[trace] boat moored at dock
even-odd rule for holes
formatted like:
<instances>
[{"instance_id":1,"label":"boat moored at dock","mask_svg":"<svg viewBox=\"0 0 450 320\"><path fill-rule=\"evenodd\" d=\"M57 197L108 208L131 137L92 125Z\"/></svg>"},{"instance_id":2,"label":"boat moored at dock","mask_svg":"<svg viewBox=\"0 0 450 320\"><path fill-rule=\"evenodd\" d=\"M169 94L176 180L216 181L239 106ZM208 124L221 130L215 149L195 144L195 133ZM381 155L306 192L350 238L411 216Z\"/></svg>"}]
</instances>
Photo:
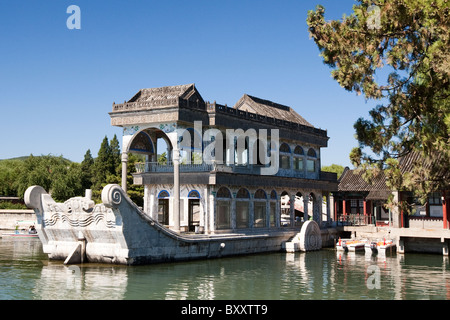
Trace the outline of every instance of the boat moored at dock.
<instances>
[{"instance_id":1,"label":"boat moored at dock","mask_svg":"<svg viewBox=\"0 0 450 320\"><path fill-rule=\"evenodd\" d=\"M369 241L365 244L365 249L366 253L377 253L381 254L392 253L396 251L396 245L393 240L389 239L388 240L384 239L383 240Z\"/></svg>"},{"instance_id":2,"label":"boat moored at dock","mask_svg":"<svg viewBox=\"0 0 450 320\"><path fill-rule=\"evenodd\" d=\"M336 244L336 249L339 251L347 251L354 252L363 250L366 243L366 241L365 240L347 239L343 239L339 238Z\"/></svg>"}]
</instances>

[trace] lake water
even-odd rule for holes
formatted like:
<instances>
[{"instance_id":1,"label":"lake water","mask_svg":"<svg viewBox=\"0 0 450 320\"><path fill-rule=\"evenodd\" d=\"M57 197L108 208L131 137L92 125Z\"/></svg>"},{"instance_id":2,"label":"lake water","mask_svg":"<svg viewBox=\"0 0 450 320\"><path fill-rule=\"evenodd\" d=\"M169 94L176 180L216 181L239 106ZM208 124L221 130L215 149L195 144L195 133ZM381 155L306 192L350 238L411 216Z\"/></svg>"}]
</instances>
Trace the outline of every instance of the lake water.
<instances>
[{"instance_id":1,"label":"lake water","mask_svg":"<svg viewBox=\"0 0 450 320\"><path fill-rule=\"evenodd\" d=\"M450 271L448 258L440 255L412 254L386 256L367 256L363 253L338 253L331 248L315 252L289 254L285 253L275 253L178 263L128 267L102 264L87 264L75 266L65 266L61 261L49 261L43 251L39 240L2 238L0 242L0 299L41 300L70 299L109 299L126 300L130 299L249 300L266 300L353 299L364 300L368 299L399 300L437 299L442 300L450 298Z\"/></svg>"}]
</instances>

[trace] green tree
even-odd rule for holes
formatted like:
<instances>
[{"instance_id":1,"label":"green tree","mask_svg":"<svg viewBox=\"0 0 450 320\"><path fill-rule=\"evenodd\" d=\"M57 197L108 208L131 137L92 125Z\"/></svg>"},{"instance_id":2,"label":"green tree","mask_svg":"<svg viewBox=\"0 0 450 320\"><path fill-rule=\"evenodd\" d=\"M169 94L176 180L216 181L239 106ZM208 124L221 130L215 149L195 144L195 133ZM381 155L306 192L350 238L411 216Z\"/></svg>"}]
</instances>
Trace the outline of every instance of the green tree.
<instances>
[{"instance_id":1,"label":"green tree","mask_svg":"<svg viewBox=\"0 0 450 320\"><path fill-rule=\"evenodd\" d=\"M92 189L93 199L98 202L101 198L101 193L104 186L111 183L120 183L120 170L121 160L120 155L121 155L118 141L116 135L110 142L107 136L104 137L99 149L97 158L94 159L92 174Z\"/></svg>"},{"instance_id":2,"label":"green tree","mask_svg":"<svg viewBox=\"0 0 450 320\"><path fill-rule=\"evenodd\" d=\"M450 117L450 23L449 12L450 0L360 0L353 7L353 13L339 20L325 21L325 10L323 6L318 6L315 11L308 12L307 22L310 34L316 43L325 64L332 68L331 75L344 89L364 95L367 100L377 101L378 105L369 112L371 119L359 118L354 125L360 146L351 151L350 157L354 165L367 171L384 169L391 188L413 190L424 199L430 191L450 189L450 154L449 139ZM419 154L421 159L414 163L411 171L404 175L400 175L399 159L410 154Z\"/></svg>"},{"instance_id":3,"label":"green tree","mask_svg":"<svg viewBox=\"0 0 450 320\"><path fill-rule=\"evenodd\" d=\"M120 145L116 135L115 134L113 138L110 142L111 154L111 159L112 165L116 170L116 173L120 175L120 173L121 172L117 171L119 169L121 162L121 154Z\"/></svg>"},{"instance_id":4,"label":"green tree","mask_svg":"<svg viewBox=\"0 0 450 320\"><path fill-rule=\"evenodd\" d=\"M17 196L23 198L25 192L28 187L35 185L39 185L49 192L56 201L64 201L71 197L83 195L83 188L81 182L81 164L73 163L61 156L58 157L49 155L36 157L31 155L22 162L21 169L16 178Z\"/></svg>"},{"instance_id":5,"label":"green tree","mask_svg":"<svg viewBox=\"0 0 450 320\"><path fill-rule=\"evenodd\" d=\"M94 158L92 156L90 149L88 149L85 154L84 157L83 161L81 163L81 167L82 173L81 182L84 189L91 189L92 187L93 171L94 162Z\"/></svg>"},{"instance_id":6,"label":"green tree","mask_svg":"<svg viewBox=\"0 0 450 320\"><path fill-rule=\"evenodd\" d=\"M144 155L129 153L128 159L127 170L127 194L133 202L139 206L143 207L144 186L140 185L135 185L133 182L133 177L132 175L135 171L135 164L139 162L145 162L145 157ZM121 173L121 164L119 167Z\"/></svg>"},{"instance_id":7,"label":"green tree","mask_svg":"<svg viewBox=\"0 0 450 320\"><path fill-rule=\"evenodd\" d=\"M157 160L158 164L163 165L167 164L167 156L166 152L161 153L163 154L158 155L158 156Z\"/></svg>"},{"instance_id":8,"label":"green tree","mask_svg":"<svg viewBox=\"0 0 450 320\"><path fill-rule=\"evenodd\" d=\"M22 170L22 160L2 160L0 163L0 195L5 196L17 196L17 177Z\"/></svg>"},{"instance_id":9,"label":"green tree","mask_svg":"<svg viewBox=\"0 0 450 320\"><path fill-rule=\"evenodd\" d=\"M77 163L71 163L68 165L64 164L56 167L55 168L51 177L52 181L51 188L51 193L53 198L57 201L63 202L70 198L78 196L84 196L85 188L83 187L82 180L83 173L81 164Z\"/></svg>"},{"instance_id":10,"label":"green tree","mask_svg":"<svg viewBox=\"0 0 450 320\"><path fill-rule=\"evenodd\" d=\"M337 174L337 178L339 179L339 178L342 174L345 168L343 166L335 164L333 164L329 166L323 166L321 170L323 171L335 173Z\"/></svg>"}]
</instances>

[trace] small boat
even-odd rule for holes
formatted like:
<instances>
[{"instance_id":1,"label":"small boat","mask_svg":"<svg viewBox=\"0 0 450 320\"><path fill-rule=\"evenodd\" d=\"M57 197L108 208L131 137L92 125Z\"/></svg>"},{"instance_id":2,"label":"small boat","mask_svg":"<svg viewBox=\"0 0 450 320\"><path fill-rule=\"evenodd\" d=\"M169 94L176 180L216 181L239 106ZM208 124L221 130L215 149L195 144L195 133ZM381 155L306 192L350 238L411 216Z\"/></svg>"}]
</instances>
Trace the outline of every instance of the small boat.
<instances>
[{"instance_id":1,"label":"small boat","mask_svg":"<svg viewBox=\"0 0 450 320\"><path fill-rule=\"evenodd\" d=\"M384 240L377 243L377 247L378 253L382 254L391 253L395 252L396 248L396 246L393 240Z\"/></svg>"},{"instance_id":2,"label":"small boat","mask_svg":"<svg viewBox=\"0 0 450 320\"><path fill-rule=\"evenodd\" d=\"M348 251L347 244L346 245L347 241L347 240L339 238L337 242L336 243L336 250L341 251Z\"/></svg>"},{"instance_id":3,"label":"small boat","mask_svg":"<svg viewBox=\"0 0 450 320\"><path fill-rule=\"evenodd\" d=\"M363 250L365 247L365 241L359 240L354 240L350 241L347 241L346 246L347 244L348 251L353 252Z\"/></svg>"},{"instance_id":4,"label":"small boat","mask_svg":"<svg viewBox=\"0 0 450 320\"><path fill-rule=\"evenodd\" d=\"M387 252L391 253L395 250L396 246L393 240L388 240L384 239L380 241L368 241L365 245L365 250L368 254L368 252L385 254Z\"/></svg>"},{"instance_id":5,"label":"small boat","mask_svg":"<svg viewBox=\"0 0 450 320\"><path fill-rule=\"evenodd\" d=\"M376 253L377 251L377 242L375 241L367 241L364 246L366 254L367 253Z\"/></svg>"},{"instance_id":6,"label":"small boat","mask_svg":"<svg viewBox=\"0 0 450 320\"><path fill-rule=\"evenodd\" d=\"M366 242L365 240L361 240L343 239L339 238L337 242L336 243L336 249L339 251L348 251L353 252L361 250L363 250Z\"/></svg>"}]
</instances>

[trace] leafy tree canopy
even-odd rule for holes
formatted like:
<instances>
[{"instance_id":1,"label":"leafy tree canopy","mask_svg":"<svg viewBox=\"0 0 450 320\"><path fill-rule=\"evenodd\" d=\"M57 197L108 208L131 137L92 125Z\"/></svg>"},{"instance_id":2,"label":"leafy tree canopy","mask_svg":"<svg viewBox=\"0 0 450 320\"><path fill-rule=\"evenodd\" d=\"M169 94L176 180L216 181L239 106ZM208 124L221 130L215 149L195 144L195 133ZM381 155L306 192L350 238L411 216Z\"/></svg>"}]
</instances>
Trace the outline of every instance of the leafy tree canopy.
<instances>
[{"instance_id":1,"label":"leafy tree canopy","mask_svg":"<svg viewBox=\"0 0 450 320\"><path fill-rule=\"evenodd\" d=\"M354 125L360 146L351 151L350 157L354 165L363 169L384 169L391 187L396 189L413 190L423 197L430 191L449 189L450 150L449 146L450 110L450 8L450 0L360 0L353 7L353 13L339 20L325 21L325 7L319 6L313 11L308 12L307 22L310 34L316 43L325 64L332 68L331 75L344 89L364 95L367 100L375 100L379 104L370 111L370 119L359 118ZM400 174L399 159L411 154L420 154L408 173Z\"/></svg>"},{"instance_id":2,"label":"leafy tree canopy","mask_svg":"<svg viewBox=\"0 0 450 320\"><path fill-rule=\"evenodd\" d=\"M337 178L339 179L339 178L342 174L345 168L342 166L337 164L333 164L329 166L324 166L320 169L323 171L335 173L337 174Z\"/></svg>"}]
</instances>

